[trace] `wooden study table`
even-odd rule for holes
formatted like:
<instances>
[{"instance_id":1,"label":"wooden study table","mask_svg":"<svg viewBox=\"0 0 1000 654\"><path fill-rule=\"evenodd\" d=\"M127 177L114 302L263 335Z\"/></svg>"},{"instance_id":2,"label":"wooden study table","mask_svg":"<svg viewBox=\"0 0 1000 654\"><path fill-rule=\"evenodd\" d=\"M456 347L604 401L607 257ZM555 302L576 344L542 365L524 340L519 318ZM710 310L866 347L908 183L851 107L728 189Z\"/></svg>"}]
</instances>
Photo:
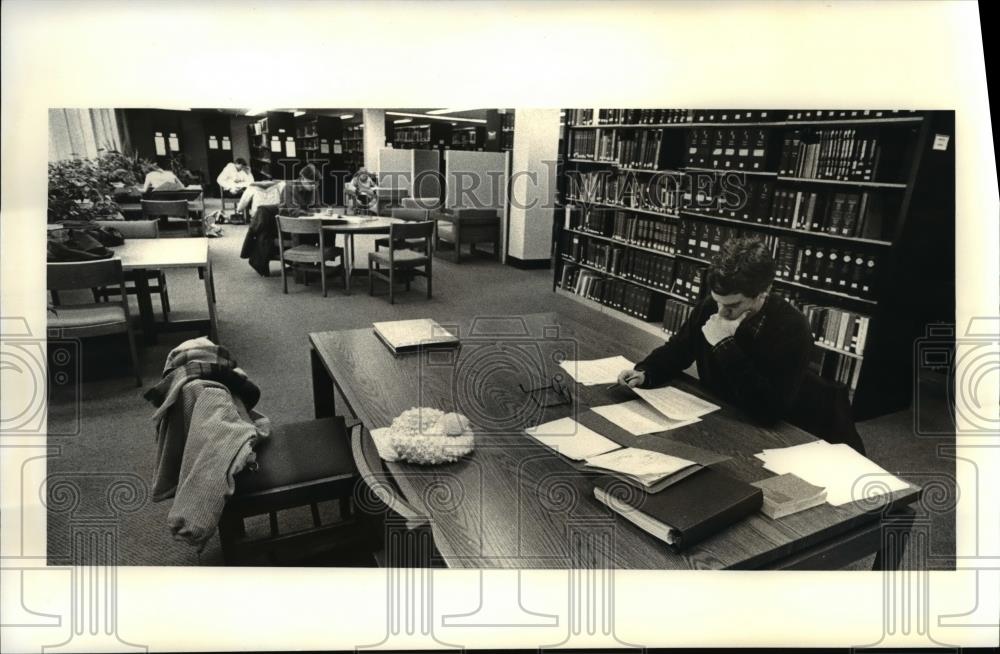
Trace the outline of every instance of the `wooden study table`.
<instances>
[{"instance_id":1,"label":"wooden study table","mask_svg":"<svg viewBox=\"0 0 1000 654\"><path fill-rule=\"evenodd\" d=\"M123 269L139 271L135 278L136 291L144 340L147 344L156 344L158 332L199 330L206 331L213 341L217 341L217 325L215 305L216 300L209 249L209 240L205 238L165 238L161 239L127 239L124 244L113 248L114 254L122 260ZM191 268L198 270L204 281L209 319L157 322L153 311L146 271Z\"/></svg>"},{"instance_id":2,"label":"wooden study table","mask_svg":"<svg viewBox=\"0 0 1000 654\"><path fill-rule=\"evenodd\" d=\"M152 191L144 195L140 195L140 202L125 202L119 203L119 209L126 219L138 219L143 217L141 200L166 200L183 199L188 201L189 210L198 214L199 219L203 219L206 213L206 207L203 187L199 185L189 185L181 189L170 191Z\"/></svg>"},{"instance_id":3,"label":"wooden study table","mask_svg":"<svg viewBox=\"0 0 1000 654\"><path fill-rule=\"evenodd\" d=\"M354 269L354 236L359 234L376 235L389 235L391 224L405 222L391 217L375 216L360 217L354 216L327 215L321 213L311 216L322 219L324 231L335 235L340 234L344 236L344 250L345 284L348 294L351 288L350 282Z\"/></svg>"},{"instance_id":4,"label":"wooden study table","mask_svg":"<svg viewBox=\"0 0 1000 654\"><path fill-rule=\"evenodd\" d=\"M367 483L396 489L387 505L408 517L410 527L424 522L442 559L448 567L499 568L747 569L752 568L825 569L840 567L876 551L878 567L896 567L903 538L882 539L885 523L907 532L913 515L908 506L919 498L920 488L912 485L901 491L837 507L826 504L775 521L758 512L678 554L593 498L593 477L521 432L522 428L569 415L628 446L657 449L657 443L672 439L731 457L715 467L749 482L772 476L753 455L761 450L809 442L816 439L793 426L759 427L730 405L703 418L701 422L663 434L633 437L591 412L586 408L635 398L629 390L577 385L558 366L559 360L592 359L620 354L638 362L657 339L626 326L611 334L554 313L484 319L457 324L462 345L456 350L433 350L394 357L369 328L310 334L314 402L317 417L334 415L334 389L346 400L340 413L358 418L367 429L386 427L401 412L417 405L464 413L477 428L475 450L457 462L433 467L380 461L367 432L353 439L354 456ZM559 375L573 388L573 405L542 408L518 387L537 388ZM694 384L680 379L675 385L704 396Z\"/></svg>"}]
</instances>

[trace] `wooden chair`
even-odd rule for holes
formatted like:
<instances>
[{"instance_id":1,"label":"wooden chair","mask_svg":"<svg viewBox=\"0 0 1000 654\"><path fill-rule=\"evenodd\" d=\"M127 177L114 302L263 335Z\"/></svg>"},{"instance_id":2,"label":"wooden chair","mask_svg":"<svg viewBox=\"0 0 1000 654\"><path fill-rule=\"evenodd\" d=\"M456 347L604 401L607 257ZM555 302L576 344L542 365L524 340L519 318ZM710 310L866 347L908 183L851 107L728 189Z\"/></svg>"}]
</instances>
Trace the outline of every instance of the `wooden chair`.
<instances>
[{"instance_id":1,"label":"wooden chair","mask_svg":"<svg viewBox=\"0 0 1000 654\"><path fill-rule=\"evenodd\" d=\"M127 335L132 366L137 386L141 386L142 382L124 278L121 259L114 258L96 261L55 263L47 263L47 288L54 294L64 290L88 289L117 286L120 301L113 303L101 303L62 305L50 309L48 328L60 330L62 336L81 338L122 333Z\"/></svg>"},{"instance_id":2,"label":"wooden chair","mask_svg":"<svg viewBox=\"0 0 1000 654\"><path fill-rule=\"evenodd\" d=\"M410 222L423 222L429 220L429 214L428 210L408 208L394 208L391 214L392 217ZM389 237L382 237L376 239L374 243L375 250L377 251L382 247L388 247L389 241ZM423 243L422 239L410 239L407 244L418 247L422 247Z\"/></svg>"},{"instance_id":3,"label":"wooden chair","mask_svg":"<svg viewBox=\"0 0 1000 654\"><path fill-rule=\"evenodd\" d=\"M435 253L437 244L442 241L453 245L455 253L455 263L461 263L461 246L467 243L470 247L470 254L476 252L476 243L487 242L493 243L493 256L498 258L500 243L500 219L496 209L457 209L449 213L435 213L433 217L437 223L437 228L435 234Z\"/></svg>"},{"instance_id":4,"label":"wooden chair","mask_svg":"<svg viewBox=\"0 0 1000 654\"><path fill-rule=\"evenodd\" d=\"M428 299L432 294L432 259L431 244L434 227L433 221L391 224L389 240L387 251L369 252L369 294L374 295L374 277L378 277L388 282L390 304L394 303L394 290L397 274L405 275L406 290L410 290L410 281L415 274L426 277ZM422 253L414 250L410 240L423 240ZM388 267L388 274L381 272L383 266Z\"/></svg>"},{"instance_id":5,"label":"wooden chair","mask_svg":"<svg viewBox=\"0 0 1000 654\"><path fill-rule=\"evenodd\" d=\"M97 225L116 229L127 239L150 238L159 238L159 223L155 220L135 220L133 221L94 221ZM149 291L160 296L163 315L167 320L170 308L165 272L161 270L147 270L146 273L148 282L156 282L149 284ZM134 286L128 287L129 282L135 283L136 271L125 271L124 276L128 293L133 295L137 292ZM117 289L110 287L104 287L100 292L103 301L108 301L109 297L116 294Z\"/></svg>"},{"instance_id":6,"label":"wooden chair","mask_svg":"<svg viewBox=\"0 0 1000 654\"><path fill-rule=\"evenodd\" d=\"M151 200L144 199L141 201L143 217L159 219L161 228L166 228L169 224L169 218L177 218L185 222L189 235L197 235L199 231L199 222L192 219L187 200Z\"/></svg>"},{"instance_id":7,"label":"wooden chair","mask_svg":"<svg viewBox=\"0 0 1000 654\"><path fill-rule=\"evenodd\" d=\"M228 499L219 522L219 536L225 564L232 565L267 554L267 562L276 563L282 550L290 550L300 554L312 545L352 554L359 552L370 553L369 541L373 538L372 530L360 528L365 516L354 509L353 496L359 476L352 453L350 435L343 418L335 417L278 426L256 447L256 465L237 474L234 495ZM285 533L279 531L278 512L307 506L311 509L312 526ZM247 532L245 518L268 514L270 532L261 538ZM338 520L323 525L318 504L333 500L339 503Z\"/></svg>"},{"instance_id":8,"label":"wooden chair","mask_svg":"<svg viewBox=\"0 0 1000 654\"><path fill-rule=\"evenodd\" d=\"M240 200L241 194L232 195L230 194L220 186L219 189L219 195L221 206L221 210L222 214L225 214L227 209L227 205L231 204L233 212L231 216L226 219L230 222L235 222L237 215L236 210ZM239 220L242 222L247 222L246 211L239 214Z\"/></svg>"},{"instance_id":9,"label":"wooden chair","mask_svg":"<svg viewBox=\"0 0 1000 654\"><path fill-rule=\"evenodd\" d=\"M864 444L855 427L847 386L841 383L823 378L808 370L799 388L798 394L787 416L788 422L819 438L831 443L846 443L861 454L865 454Z\"/></svg>"},{"instance_id":10,"label":"wooden chair","mask_svg":"<svg viewBox=\"0 0 1000 654\"><path fill-rule=\"evenodd\" d=\"M347 283L346 274L343 264L343 252L341 248L326 244L321 219L311 217L297 218L278 215L276 219L277 223L277 238L281 268L283 292L287 294L287 282L286 267L296 267L301 265L318 266L323 296L327 298L327 288L326 284L327 270L326 262L340 258L340 264L336 267L344 277L345 291ZM291 235L293 244L304 236L318 237L318 244L302 243L294 244L290 247L284 237L285 234Z\"/></svg>"}]
</instances>

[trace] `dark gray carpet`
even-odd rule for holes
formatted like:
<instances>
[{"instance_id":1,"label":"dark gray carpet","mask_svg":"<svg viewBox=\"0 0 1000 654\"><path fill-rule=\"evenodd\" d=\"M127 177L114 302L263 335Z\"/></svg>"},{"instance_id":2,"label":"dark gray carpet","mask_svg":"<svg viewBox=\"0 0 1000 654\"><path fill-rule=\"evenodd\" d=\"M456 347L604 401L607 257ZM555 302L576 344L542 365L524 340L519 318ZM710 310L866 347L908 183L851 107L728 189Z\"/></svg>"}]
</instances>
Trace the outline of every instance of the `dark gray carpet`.
<instances>
[{"instance_id":1,"label":"dark gray carpet","mask_svg":"<svg viewBox=\"0 0 1000 654\"><path fill-rule=\"evenodd\" d=\"M370 298L365 285L346 297L335 277L329 298L322 298L317 284L290 284L289 295L282 295L280 277L260 278L238 255L246 227L226 225L224 237L212 241L212 257L216 278L220 338L263 391L259 409L277 423L306 419L313 414L307 336L312 331L367 327L374 321L433 316L442 322L478 315L518 314L556 310L621 331L619 322L551 292L551 271L521 271L480 257L457 265L439 257L434 260L434 298L426 300L422 280L415 281L412 292L398 294L395 306L388 303L383 286ZM145 486L151 478L155 448L150 406L140 396L158 377L168 350L192 335L164 335L157 346L139 348L145 387L137 389L128 373L128 357L123 338L84 341L78 356L84 383L54 388L49 405L50 445L56 449L49 462L48 552L52 563L82 563L92 560L91 549L72 545L71 533L89 524L110 525L116 533L116 562L126 565L216 565L222 563L217 537L199 554L186 544L172 541L165 522L170 502L151 503ZM872 459L889 470L925 484L928 478L953 479L954 462L936 451L940 441L913 437L911 412L906 411L858 425ZM168 275L173 318L201 316L205 310L204 288L193 271L175 271ZM954 554L954 509L946 504L928 515L932 538L933 567L952 567ZM366 262L371 239L358 238L357 261Z\"/></svg>"}]
</instances>

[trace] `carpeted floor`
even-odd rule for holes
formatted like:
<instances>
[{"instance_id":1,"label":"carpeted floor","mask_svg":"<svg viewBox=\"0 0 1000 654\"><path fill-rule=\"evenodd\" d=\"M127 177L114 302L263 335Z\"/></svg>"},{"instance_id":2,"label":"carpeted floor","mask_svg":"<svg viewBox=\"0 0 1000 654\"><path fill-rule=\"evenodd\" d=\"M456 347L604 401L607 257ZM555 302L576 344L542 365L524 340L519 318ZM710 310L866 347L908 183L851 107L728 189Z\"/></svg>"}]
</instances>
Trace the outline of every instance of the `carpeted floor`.
<instances>
[{"instance_id":1,"label":"carpeted floor","mask_svg":"<svg viewBox=\"0 0 1000 654\"><path fill-rule=\"evenodd\" d=\"M223 237L210 242L217 290L220 338L263 391L259 409L277 423L306 419L313 414L307 338L308 332L367 327L374 321L433 316L441 322L477 315L503 315L557 310L623 332L620 322L551 292L551 271L521 271L484 258L464 260L460 267L439 256L434 263L434 298L426 300L422 280L415 281L412 292L399 294L395 305L388 304L384 287L377 287L375 297L369 297L364 283L345 296L336 277L328 298L322 298L317 284L291 284L287 295L282 294L280 277L261 278L238 256L246 226L225 225ZM123 338L85 340L73 357L79 364L83 383L54 388L49 401L50 436L48 550L51 563L81 563L89 559L86 548L74 547L70 533L82 523L110 524L117 533L115 559L122 565L217 565L222 562L217 537L201 553L171 539L166 523L170 502L151 503L146 486L152 477L155 448L151 410L140 394L157 379L167 352L190 335L174 334L161 337L159 345L139 348L144 386L138 390L128 372L128 357ZM858 425L872 459L887 469L923 484L933 479L950 486L947 497L954 498L954 461L938 453L938 447L951 439L914 438L910 410ZM930 568L954 567L954 500L936 504L927 519L931 533ZM205 312L204 288L193 271L172 271L167 275L173 319L200 316ZM372 237L358 238L357 261L366 263ZM642 342L654 343L652 337L641 335Z\"/></svg>"}]
</instances>

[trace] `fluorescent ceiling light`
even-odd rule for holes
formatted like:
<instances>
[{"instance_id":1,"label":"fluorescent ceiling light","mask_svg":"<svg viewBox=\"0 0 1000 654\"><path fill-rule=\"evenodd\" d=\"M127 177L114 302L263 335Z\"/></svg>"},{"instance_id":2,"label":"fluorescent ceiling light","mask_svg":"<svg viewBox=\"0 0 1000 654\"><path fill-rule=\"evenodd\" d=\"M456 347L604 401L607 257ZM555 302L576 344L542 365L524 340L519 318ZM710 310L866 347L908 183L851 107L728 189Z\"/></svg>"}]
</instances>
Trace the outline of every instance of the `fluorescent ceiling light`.
<instances>
[{"instance_id":1,"label":"fluorescent ceiling light","mask_svg":"<svg viewBox=\"0 0 1000 654\"><path fill-rule=\"evenodd\" d=\"M348 120L354 118L354 114L352 113L347 113L349 114L344 114L339 116L340 119L344 120Z\"/></svg>"},{"instance_id":2,"label":"fluorescent ceiling light","mask_svg":"<svg viewBox=\"0 0 1000 654\"><path fill-rule=\"evenodd\" d=\"M476 110L473 108L451 108L447 109L436 109L425 112L429 115L438 115L452 113Z\"/></svg>"},{"instance_id":3,"label":"fluorescent ceiling light","mask_svg":"<svg viewBox=\"0 0 1000 654\"><path fill-rule=\"evenodd\" d=\"M400 119L394 120L395 125L396 124L403 124L412 122L412 118L403 118L405 119Z\"/></svg>"},{"instance_id":4,"label":"fluorescent ceiling light","mask_svg":"<svg viewBox=\"0 0 1000 654\"><path fill-rule=\"evenodd\" d=\"M302 116L306 114L306 112L297 110L293 112L293 117L297 117Z\"/></svg>"},{"instance_id":5,"label":"fluorescent ceiling light","mask_svg":"<svg viewBox=\"0 0 1000 654\"><path fill-rule=\"evenodd\" d=\"M257 116L265 113L269 110L265 109L250 109L243 115L248 116Z\"/></svg>"},{"instance_id":6,"label":"fluorescent ceiling light","mask_svg":"<svg viewBox=\"0 0 1000 654\"><path fill-rule=\"evenodd\" d=\"M483 119L475 119L444 116L438 116L426 114L399 112L386 111L385 114L391 116L396 116L427 119L435 119L449 121L454 121L467 122L481 124L485 124L487 121Z\"/></svg>"}]
</instances>

